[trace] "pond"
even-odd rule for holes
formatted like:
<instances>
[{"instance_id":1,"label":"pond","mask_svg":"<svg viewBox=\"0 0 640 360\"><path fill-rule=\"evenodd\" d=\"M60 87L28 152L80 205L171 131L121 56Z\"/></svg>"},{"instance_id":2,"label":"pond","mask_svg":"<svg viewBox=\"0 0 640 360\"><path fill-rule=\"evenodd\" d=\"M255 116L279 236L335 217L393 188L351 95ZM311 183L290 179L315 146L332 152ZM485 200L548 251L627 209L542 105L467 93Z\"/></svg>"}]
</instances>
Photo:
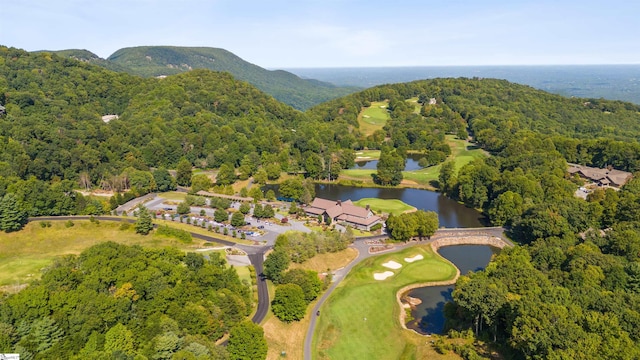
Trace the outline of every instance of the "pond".
<instances>
[{"instance_id":1,"label":"pond","mask_svg":"<svg viewBox=\"0 0 640 360\"><path fill-rule=\"evenodd\" d=\"M404 171L409 171L423 169L418 165L418 161L426 155L422 154L408 154L406 159ZM365 160L363 161L357 161L352 169L362 169L377 170L377 166L378 160Z\"/></svg>"},{"instance_id":2,"label":"pond","mask_svg":"<svg viewBox=\"0 0 640 360\"><path fill-rule=\"evenodd\" d=\"M482 227L484 219L482 215L474 209L469 208L436 192L420 189L398 188L366 188L347 186L332 184L316 184L315 187L316 196L327 199L336 200L346 200L350 199L354 201L365 198L398 199L421 210L434 211L438 214L440 227L456 228L457 227ZM278 185L267 185L263 190L273 189L278 196Z\"/></svg>"},{"instance_id":3,"label":"pond","mask_svg":"<svg viewBox=\"0 0 640 360\"><path fill-rule=\"evenodd\" d=\"M442 333L445 324L444 309L445 303L453 300L451 295L456 285L447 285L443 286L438 286L424 287L411 290L408 294L411 297L420 299L422 303L415 307L412 311L413 320L406 324L407 328L412 329L423 334ZM484 269L489 262L493 254L499 252L499 249L484 245L458 245L440 248L438 252L444 257L457 266L462 276L470 271L476 271Z\"/></svg>"}]
</instances>

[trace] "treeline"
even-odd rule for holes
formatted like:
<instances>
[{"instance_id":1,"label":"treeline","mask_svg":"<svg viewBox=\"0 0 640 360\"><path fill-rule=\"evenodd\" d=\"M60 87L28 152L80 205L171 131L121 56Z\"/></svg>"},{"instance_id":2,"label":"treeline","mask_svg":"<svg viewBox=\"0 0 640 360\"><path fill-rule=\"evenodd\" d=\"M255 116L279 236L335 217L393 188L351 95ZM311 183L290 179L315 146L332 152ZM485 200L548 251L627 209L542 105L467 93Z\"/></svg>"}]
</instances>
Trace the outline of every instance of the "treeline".
<instances>
[{"instance_id":1,"label":"treeline","mask_svg":"<svg viewBox=\"0 0 640 360\"><path fill-rule=\"evenodd\" d=\"M201 254L187 253L167 248L158 250L144 249L138 246L126 246L110 242L97 245L86 250L78 256L71 255L58 260L47 268L41 279L19 293L2 298L0 309L0 351L5 352L20 353L23 358L54 358L77 359L100 358L155 358L159 359L180 358L225 359L229 356L225 349L215 345L215 341L244 320L251 311L250 289L241 282L234 268L227 268L224 260L214 253L206 260ZM260 336L252 341L261 342Z\"/></svg>"},{"instance_id":2,"label":"treeline","mask_svg":"<svg viewBox=\"0 0 640 360\"><path fill-rule=\"evenodd\" d=\"M619 191L599 189L588 195L586 200L573 196L582 180L567 176L566 147L560 152L555 143L572 143L562 136L542 134L523 129L514 132L502 149L491 148L481 136L479 144L493 150L493 156L472 161L457 172L452 162L445 163L441 169L439 180L441 190L447 195L484 212L493 225L506 225L510 237L522 246L503 251L484 271L462 277L459 281L453 296L454 302L445 309L449 327L456 329L471 328L480 338L497 343L506 357L534 359L545 358L633 359L639 357L640 293L636 285L640 263L640 239L637 234L640 227L640 180L636 176ZM609 140L585 139L583 143L614 143ZM607 157L618 156L616 151L609 147Z\"/></svg>"}]
</instances>

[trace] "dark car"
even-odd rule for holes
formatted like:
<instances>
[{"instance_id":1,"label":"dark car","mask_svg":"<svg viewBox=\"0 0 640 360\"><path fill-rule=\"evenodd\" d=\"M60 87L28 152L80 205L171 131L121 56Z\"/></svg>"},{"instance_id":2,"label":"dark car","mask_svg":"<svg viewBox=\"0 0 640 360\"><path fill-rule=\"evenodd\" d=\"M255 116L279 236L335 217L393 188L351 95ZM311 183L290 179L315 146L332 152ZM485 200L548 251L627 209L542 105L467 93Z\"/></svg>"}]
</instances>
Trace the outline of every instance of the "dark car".
<instances>
[{"instance_id":1,"label":"dark car","mask_svg":"<svg viewBox=\"0 0 640 360\"><path fill-rule=\"evenodd\" d=\"M256 228L260 229L264 229L264 227L265 226L261 225Z\"/></svg>"}]
</instances>

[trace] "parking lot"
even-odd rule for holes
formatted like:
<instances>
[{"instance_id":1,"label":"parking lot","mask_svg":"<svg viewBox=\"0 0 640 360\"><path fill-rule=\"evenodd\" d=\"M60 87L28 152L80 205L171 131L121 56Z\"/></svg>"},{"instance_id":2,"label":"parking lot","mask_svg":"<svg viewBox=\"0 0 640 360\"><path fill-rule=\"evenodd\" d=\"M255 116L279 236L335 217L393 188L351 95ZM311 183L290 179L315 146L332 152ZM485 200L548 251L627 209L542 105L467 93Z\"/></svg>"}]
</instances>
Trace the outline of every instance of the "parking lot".
<instances>
[{"instance_id":1,"label":"parking lot","mask_svg":"<svg viewBox=\"0 0 640 360\"><path fill-rule=\"evenodd\" d=\"M221 234L226 227L229 236L234 230L239 234L243 231L247 240L253 240L262 242L266 245L273 245L278 235L284 232L291 230L306 232L312 232L301 222L289 219L288 224L275 223L272 221L265 221L251 217L251 212L245 216L245 226L237 228L230 225L217 222L213 220L215 209L208 207L203 207L191 206L191 213L188 217L191 225L207 228L210 224L212 228L218 227ZM180 223L180 218L175 212L178 205L167 204L167 202L175 203L180 201L172 200L168 200L157 196L145 203L146 208L154 212L158 218L162 218L163 213L166 220L172 220ZM231 208L237 211L240 204L236 202L231 204ZM274 218L279 221L283 216L277 213ZM186 221L186 215L182 215L184 224Z\"/></svg>"}]
</instances>

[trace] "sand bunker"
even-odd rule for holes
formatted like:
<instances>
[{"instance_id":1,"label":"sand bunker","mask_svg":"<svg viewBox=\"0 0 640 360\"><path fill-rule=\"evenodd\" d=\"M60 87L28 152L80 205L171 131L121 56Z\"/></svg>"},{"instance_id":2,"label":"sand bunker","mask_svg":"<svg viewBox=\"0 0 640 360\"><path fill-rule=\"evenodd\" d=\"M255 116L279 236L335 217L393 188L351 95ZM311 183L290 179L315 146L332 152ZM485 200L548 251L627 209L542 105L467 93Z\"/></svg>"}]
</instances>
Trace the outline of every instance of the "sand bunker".
<instances>
[{"instance_id":1,"label":"sand bunker","mask_svg":"<svg viewBox=\"0 0 640 360\"><path fill-rule=\"evenodd\" d=\"M394 275L394 273L390 271L386 271L383 273L374 273L373 276L375 280L384 280L389 277Z\"/></svg>"},{"instance_id":2,"label":"sand bunker","mask_svg":"<svg viewBox=\"0 0 640 360\"><path fill-rule=\"evenodd\" d=\"M419 254L413 257L409 258L404 258L404 261L410 263L418 260L422 260L424 258L423 255Z\"/></svg>"},{"instance_id":3,"label":"sand bunker","mask_svg":"<svg viewBox=\"0 0 640 360\"><path fill-rule=\"evenodd\" d=\"M382 266L392 269L398 269L402 267L402 265L394 261L389 261L387 262L382 264Z\"/></svg>"}]
</instances>

